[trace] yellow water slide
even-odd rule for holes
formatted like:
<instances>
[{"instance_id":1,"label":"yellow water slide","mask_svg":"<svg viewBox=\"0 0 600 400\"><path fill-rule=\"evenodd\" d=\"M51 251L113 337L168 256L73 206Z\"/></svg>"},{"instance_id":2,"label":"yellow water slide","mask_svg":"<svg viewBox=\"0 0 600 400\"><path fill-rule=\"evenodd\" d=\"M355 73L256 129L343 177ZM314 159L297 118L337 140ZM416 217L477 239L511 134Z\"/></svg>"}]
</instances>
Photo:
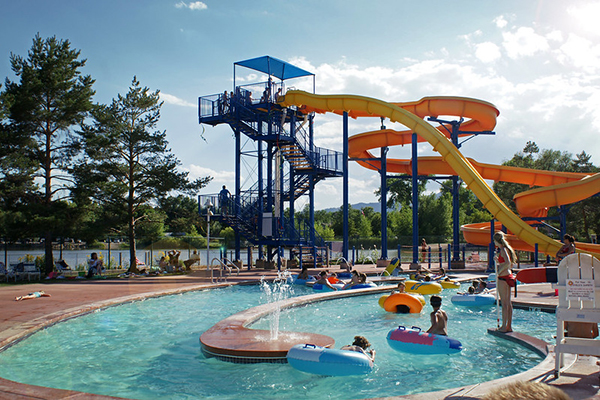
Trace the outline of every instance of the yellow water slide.
<instances>
[{"instance_id":1,"label":"yellow water slide","mask_svg":"<svg viewBox=\"0 0 600 400\"><path fill-rule=\"evenodd\" d=\"M515 248L531 251L536 243L540 252L553 255L560 248L561 243L540 233L512 212L497 196L484 180L489 180L521 183L539 187L516 195L514 200L522 216L546 216L549 207L577 202L600 192L600 174L593 175L528 169L480 163L466 158L459 152L449 139L450 133L442 128L438 129L424 120L425 117L440 117L451 116L468 119L461 126L461 136L469 136L469 132L493 130L499 111L490 103L475 99L459 97L427 97L414 102L400 103L391 103L367 97L351 95L317 95L302 91L290 90L278 102L283 106L297 105L301 111L322 113L329 112L340 114L347 112L350 117L382 117L404 125L410 130L402 131L387 129L358 134L349 138L349 156L353 158L375 158L369 150L383 147L410 144L412 132L417 133L418 142L428 141L442 157L419 157L418 162L418 174L454 174L459 176L488 209L509 231L508 239ZM490 242L489 223L462 226L462 230L466 240L471 243L485 245ZM387 159L388 172L411 174L412 168L410 160ZM578 243L578 250L600 256L600 246ZM364 167L377 170L380 166L378 161L357 161Z\"/></svg>"}]
</instances>

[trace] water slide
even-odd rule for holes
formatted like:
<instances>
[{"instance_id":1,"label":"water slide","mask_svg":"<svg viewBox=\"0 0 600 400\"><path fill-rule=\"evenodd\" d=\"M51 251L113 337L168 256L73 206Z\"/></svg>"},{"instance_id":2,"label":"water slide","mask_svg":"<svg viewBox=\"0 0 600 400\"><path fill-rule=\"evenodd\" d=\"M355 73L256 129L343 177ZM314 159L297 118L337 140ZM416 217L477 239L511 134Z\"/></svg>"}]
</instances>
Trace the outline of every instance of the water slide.
<instances>
[{"instance_id":1,"label":"water slide","mask_svg":"<svg viewBox=\"0 0 600 400\"><path fill-rule=\"evenodd\" d=\"M427 97L414 102L392 103L367 97L351 95L318 95L296 90L291 90L278 100L281 106L299 106L303 112L332 112L338 114L345 112L353 118L366 117L382 117L405 125L409 130L400 132L390 129L386 129L358 134L349 138L349 157L354 158L377 158L368 151L382 147L410 144L413 131L417 136L418 142L429 142L441 157L418 157L418 174L443 174L458 175L498 221L495 231L503 224L509 231L508 239L516 249L530 251L538 244L538 251L554 256L562 244L538 231L514 213L502 202L485 181L489 180L519 183L540 187L517 194L514 199L519 213L524 217L546 217L549 207L574 203L600 192L600 175L537 170L488 164L465 158L449 139L450 133L425 121L425 117L443 117L450 116L467 119L460 127L461 136L467 136L476 131L489 131L493 129L499 112L492 104L476 99L457 97ZM490 222L461 226L465 240L472 244L485 245L490 244ZM411 175L412 169L411 160L387 159L387 171ZM600 256L600 245L577 243L578 251ZM364 167L375 170L379 170L380 162L374 161L357 161Z\"/></svg>"}]
</instances>

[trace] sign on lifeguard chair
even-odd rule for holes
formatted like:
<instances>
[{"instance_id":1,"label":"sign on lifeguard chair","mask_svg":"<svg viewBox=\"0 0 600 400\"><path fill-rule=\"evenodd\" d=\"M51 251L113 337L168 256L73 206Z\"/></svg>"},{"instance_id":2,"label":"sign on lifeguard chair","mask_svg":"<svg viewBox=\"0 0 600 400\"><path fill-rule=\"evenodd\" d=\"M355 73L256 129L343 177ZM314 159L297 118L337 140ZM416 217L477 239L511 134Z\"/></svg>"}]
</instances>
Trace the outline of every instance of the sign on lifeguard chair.
<instances>
[{"instance_id":1,"label":"sign on lifeguard chair","mask_svg":"<svg viewBox=\"0 0 600 400\"><path fill-rule=\"evenodd\" d=\"M558 275L557 284L552 286L558 290L559 302L556 312L557 322L557 330L555 352L556 359L555 368L555 376L560 376L560 369L564 367L563 353L600 356L600 342L594 338L564 337L565 322L572 323L598 324L600 320L600 304L597 304L597 299L600 299L600 260L588 254L573 254L564 258L558 266Z\"/></svg>"}]
</instances>

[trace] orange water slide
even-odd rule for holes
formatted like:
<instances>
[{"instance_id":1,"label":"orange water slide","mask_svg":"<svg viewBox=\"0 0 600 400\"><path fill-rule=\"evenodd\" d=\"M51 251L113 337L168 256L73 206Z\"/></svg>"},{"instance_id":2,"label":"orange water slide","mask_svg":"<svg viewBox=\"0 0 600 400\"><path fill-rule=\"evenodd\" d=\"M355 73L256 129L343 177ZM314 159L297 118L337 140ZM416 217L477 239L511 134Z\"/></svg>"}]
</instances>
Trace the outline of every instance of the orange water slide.
<instances>
[{"instance_id":1,"label":"orange water slide","mask_svg":"<svg viewBox=\"0 0 600 400\"><path fill-rule=\"evenodd\" d=\"M522 216L545 216L549 207L577 202L600 192L600 174L590 176L583 174L535 170L480 163L464 157L449 140L449 133L443 128L437 129L422 118L451 116L468 119L461 126L462 137L476 131L488 131L494 129L499 111L491 104L480 100L460 97L429 97L410 103L390 103L366 97L347 95L315 95L300 91L289 91L281 101L282 105L297 105L306 112L333 112L341 115L345 110L352 117L383 117L407 126L410 130L398 131L388 129L362 133L349 137L349 156L356 159L376 158L368 150L389 146L403 145L411 143L413 132L417 133L418 142L428 141L442 157L419 157L418 162L418 174L445 174L458 175L482 202L487 209L509 230L509 239L516 249L532 251L536 243L540 252L554 254L560 248L561 243L542 234L513 213L496 195L484 180L489 180L519 183L541 187L518 194L514 199ZM480 223L461 227L466 241L486 246L490 241L489 223ZM388 172L412 174L411 160L387 159ZM600 255L600 246L578 243L578 250ZM356 160L364 167L375 170L379 170L380 164L377 160Z\"/></svg>"}]
</instances>

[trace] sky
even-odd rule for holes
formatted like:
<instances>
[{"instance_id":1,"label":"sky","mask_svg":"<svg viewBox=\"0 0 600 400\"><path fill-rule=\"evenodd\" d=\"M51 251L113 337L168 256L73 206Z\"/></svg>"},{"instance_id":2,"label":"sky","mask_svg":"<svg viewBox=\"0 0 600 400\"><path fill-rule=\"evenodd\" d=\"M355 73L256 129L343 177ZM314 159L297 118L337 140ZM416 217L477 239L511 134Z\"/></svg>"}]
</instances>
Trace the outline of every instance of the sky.
<instances>
[{"instance_id":1,"label":"sky","mask_svg":"<svg viewBox=\"0 0 600 400\"><path fill-rule=\"evenodd\" d=\"M159 129L165 129L171 149L191 178L210 176L214 179L200 194L217 193L223 184L234 188L234 138L229 126L206 127L198 123L198 98L233 89L233 63L269 54L316 74L316 94L358 94L394 102L413 101L428 96L458 96L478 98L494 104L500 112L494 136L479 136L462 144L461 153L482 162L499 164L523 149L528 141L535 141L540 149L564 150L574 155L585 151L596 166L600 165L600 28L600 1L528 0L479 1L387 0L364 2L345 0L265 1L229 0L180 1L176 0L56 0L0 0L0 79L17 80L10 67L10 54L26 56L36 35L68 40L87 62L82 71L96 80L94 102L108 104L120 94L126 94L134 76L151 90L160 90L163 105ZM350 163L350 204L378 201L373 192L379 187L379 174ZM317 115L314 140L318 146L342 151L342 122L339 116ZM315 194L316 210L342 206L342 179L328 179L317 184ZM380 122L377 118L350 121L350 135L379 128ZM254 71L237 68L236 81L242 83L267 79ZM390 148L388 158L410 158L410 146ZM430 145L419 144L419 155L434 155ZM298 210L307 202L304 198L295 205ZM438 190L430 184L429 191Z\"/></svg>"}]
</instances>

